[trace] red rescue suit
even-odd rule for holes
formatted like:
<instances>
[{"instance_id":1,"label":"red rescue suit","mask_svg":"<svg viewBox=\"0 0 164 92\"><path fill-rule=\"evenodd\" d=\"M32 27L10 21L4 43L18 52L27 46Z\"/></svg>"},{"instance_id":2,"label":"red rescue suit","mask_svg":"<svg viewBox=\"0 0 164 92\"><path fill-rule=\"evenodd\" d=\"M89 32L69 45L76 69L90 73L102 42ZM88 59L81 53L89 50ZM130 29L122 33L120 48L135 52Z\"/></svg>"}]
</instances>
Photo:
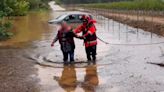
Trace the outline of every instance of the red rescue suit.
<instances>
[{"instance_id":1,"label":"red rescue suit","mask_svg":"<svg viewBox=\"0 0 164 92\"><path fill-rule=\"evenodd\" d=\"M75 31L75 33L79 33L82 32L83 34L82 39L83 37L84 41L87 57L88 61L92 60L91 59L91 55L94 62L96 59L96 53L97 43L96 28L94 24L96 21L92 20L88 20L88 23L83 23L83 25L79 26Z\"/></svg>"},{"instance_id":2,"label":"red rescue suit","mask_svg":"<svg viewBox=\"0 0 164 92\"><path fill-rule=\"evenodd\" d=\"M80 26L76 29L75 28L75 33L79 33L82 32L83 34L85 47L89 47L97 45L97 39L96 32L96 28L94 24L96 21L92 20L91 22L90 20L88 24L84 24Z\"/></svg>"}]
</instances>

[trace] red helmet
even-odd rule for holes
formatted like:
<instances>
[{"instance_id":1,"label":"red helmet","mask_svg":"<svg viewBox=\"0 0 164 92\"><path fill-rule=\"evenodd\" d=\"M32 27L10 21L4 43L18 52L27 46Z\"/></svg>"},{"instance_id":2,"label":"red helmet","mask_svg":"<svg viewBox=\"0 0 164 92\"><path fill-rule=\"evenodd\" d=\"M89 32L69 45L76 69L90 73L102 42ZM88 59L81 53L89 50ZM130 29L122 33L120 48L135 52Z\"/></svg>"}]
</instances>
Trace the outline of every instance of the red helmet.
<instances>
[{"instance_id":1,"label":"red helmet","mask_svg":"<svg viewBox=\"0 0 164 92\"><path fill-rule=\"evenodd\" d=\"M87 23L85 22L90 23L96 23L96 20L90 19L92 18L86 15L83 15L81 19L83 22L83 23Z\"/></svg>"}]
</instances>

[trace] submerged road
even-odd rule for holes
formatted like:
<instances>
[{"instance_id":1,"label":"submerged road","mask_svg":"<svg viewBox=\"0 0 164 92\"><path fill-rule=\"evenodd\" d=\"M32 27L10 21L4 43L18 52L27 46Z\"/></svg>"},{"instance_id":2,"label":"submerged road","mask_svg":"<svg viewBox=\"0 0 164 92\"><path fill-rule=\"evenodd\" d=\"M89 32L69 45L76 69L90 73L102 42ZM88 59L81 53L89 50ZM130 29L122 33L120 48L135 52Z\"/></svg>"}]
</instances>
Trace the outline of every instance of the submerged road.
<instances>
[{"instance_id":1,"label":"submerged road","mask_svg":"<svg viewBox=\"0 0 164 92\"><path fill-rule=\"evenodd\" d=\"M101 39L112 44L105 44L99 40L98 45L97 58L97 64L93 65L88 65L86 62L85 50L83 45L83 41L77 39L75 40L76 46L75 54L77 63L73 65L67 66L63 66L62 61L62 55L58 42L53 49L49 46L54 36L57 32L56 25L49 25L45 22L49 20L49 19L54 18L61 14L68 11L63 11L62 7L62 11L56 10L47 15L39 14L35 19L42 17L42 21L34 20L32 21L39 25L30 25L28 24L27 28L34 30L35 29L41 30L41 32L39 31L35 33L41 36L35 37L31 36L32 32L27 32L23 34L29 39L20 40L16 40L19 44L12 40L9 41L5 44L13 42L14 46L2 47L0 51L1 56L0 57L0 92L13 92L13 90L17 90L14 92L164 92L164 67L152 64L153 63L164 63L164 48L163 44L155 44L151 45L153 43L160 42L164 41L164 37L160 37L154 34L152 39L151 34L140 29L138 30L139 32L137 33L135 28L110 20L101 16L93 17L99 22L96 24L97 30L97 34ZM129 45L132 44L146 44L151 44L149 45ZM53 2L49 4L54 7L60 7L58 6L53 6ZM19 39L19 36L14 38L15 39ZM113 44L121 44L119 45L111 45ZM126 45L120 45L122 44L128 44ZM29 14L29 19L31 18Z\"/></svg>"}]
</instances>

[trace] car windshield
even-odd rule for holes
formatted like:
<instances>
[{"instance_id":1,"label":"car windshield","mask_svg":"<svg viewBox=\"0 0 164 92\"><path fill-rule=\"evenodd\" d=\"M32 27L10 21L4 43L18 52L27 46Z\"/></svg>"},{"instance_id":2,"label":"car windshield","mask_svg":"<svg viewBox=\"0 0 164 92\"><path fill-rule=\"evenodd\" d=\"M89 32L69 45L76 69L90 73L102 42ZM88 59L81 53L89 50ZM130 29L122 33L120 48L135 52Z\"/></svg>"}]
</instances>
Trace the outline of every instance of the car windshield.
<instances>
[{"instance_id":1,"label":"car windshield","mask_svg":"<svg viewBox=\"0 0 164 92\"><path fill-rule=\"evenodd\" d=\"M61 15L56 18L57 20L61 20L65 18L65 17L68 15L65 14Z\"/></svg>"}]
</instances>

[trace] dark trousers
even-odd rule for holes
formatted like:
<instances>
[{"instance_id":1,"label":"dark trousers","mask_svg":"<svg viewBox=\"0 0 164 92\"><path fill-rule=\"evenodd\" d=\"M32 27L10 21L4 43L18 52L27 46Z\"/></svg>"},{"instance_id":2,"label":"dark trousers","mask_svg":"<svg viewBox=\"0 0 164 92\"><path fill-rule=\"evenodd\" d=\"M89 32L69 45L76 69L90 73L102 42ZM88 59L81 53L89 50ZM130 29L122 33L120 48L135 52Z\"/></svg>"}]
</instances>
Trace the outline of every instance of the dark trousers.
<instances>
[{"instance_id":1,"label":"dark trousers","mask_svg":"<svg viewBox=\"0 0 164 92\"><path fill-rule=\"evenodd\" d=\"M63 52L63 58L64 62L67 62L68 61L68 57L69 57L71 62L74 61L74 51L68 52L61 51Z\"/></svg>"},{"instance_id":2,"label":"dark trousers","mask_svg":"<svg viewBox=\"0 0 164 92\"><path fill-rule=\"evenodd\" d=\"M96 60L96 56L97 52L96 54L97 46L96 45L94 46L84 48L86 49L87 58L90 62L90 60ZM91 58L92 56L92 59Z\"/></svg>"}]
</instances>

